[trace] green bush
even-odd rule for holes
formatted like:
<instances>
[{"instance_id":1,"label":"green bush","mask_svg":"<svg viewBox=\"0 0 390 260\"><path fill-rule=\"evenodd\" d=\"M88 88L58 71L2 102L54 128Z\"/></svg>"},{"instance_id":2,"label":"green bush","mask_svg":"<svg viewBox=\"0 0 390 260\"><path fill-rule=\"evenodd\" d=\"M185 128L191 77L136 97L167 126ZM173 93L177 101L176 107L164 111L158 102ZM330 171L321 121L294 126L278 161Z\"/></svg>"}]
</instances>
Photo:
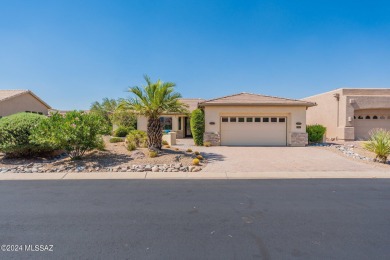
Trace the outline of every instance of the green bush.
<instances>
[{"instance_id":1,"label":"green bush","mask_svg":"<svg viewBox=\"0 0 390 260\"><path fill-rule=\"evenodd\" d=\"M42 121L34 131L32 135L34 142L41 144L50 144L65 150L73 160L75 159L79 159L88 151L101 147L101 134L104 129L102 124L103 118L95 114L88 114L77 111L73 111L63 115L57 113L53 115L46 120Z\"/></svg>"},{"instance_id":2,"label":"green bush","mask_svg":"<svg viewBox=\"0 0 390 260\"><path fill-rule=\"evenodd\" d=\"M154 158L158 156L158 153L155 151L149 151L149 156L150 158Z\"/></svg>"},{"instance_id":3,"label":"green bush","mask_svg":"<svg viewBox=\"0 0 390 260\"><path fill-rule=\"evenodd\" d=\"M138 147L142 147L143 148L147 147L147 135L145 132L138 130L133 130L131 131L130 131L126 138L127 148L130 151L134 150Z\"/></svg>"},{"instance_id":4,"label":"green bush","mask_svg":"<svg viewBox=\"0 0 390 260\"><path fill-rule=\"evenodd\" d=\"M31 140L31 135L34 128L39 124L46 119L46 116L41 115L37 114L27 113L20 113L12 115L0 119L0 151L6 154L7 157L17 157L32 156L41 155L52 151L56 148L54 146L46 144L40 144L36 143Z\"/></svg>"},{"instance_id":5,"label":"green bush","mask_svg":"<svg viewBox=\"0 0 390 260\"><path fill-rule=\"evenodd\" d=\"M364 144L365 149L375 153L376 155L376 159L380 162L385 163L387 162L387 158L390 154L390 131L388 131L384 129L374 129L370 134L370 136L369 141Z\"/></svg>"},{"instance_id":6,"label":"green bush","mask_svg":"<svg viewBox=\"0 0 390 260\"><path fill-rule=\"evenodd\" d=\"M326 131L326 127L325 127L321 125L318 124L314 125L307 125L306 127L306 131L308 134L308 138L309 142L322 142L323 138L324 135Z\"/></svg>"},{"instance_id":7,"label":"green bush","mask_svg":"<svg viewBox=\"0 0 390 260\"><path fill-rule=\"evenodd\" d=\"M204 114L203 110L199 109L197 109L193 111L191 115L190 126L191 124L191 130L195 145L201 146L202 144L203 146L203 136L205 129L205 121Z\"/></svg>"},{"instance_id":8,"label":"green bush","mask_svg":"<svg viewBox=\"0 0 390 260\"><path fill-rule=\"evenodd\" d=\"M114 132L114 136L117 137L126 137L129 133L132 130L128 128L123 126L119 126Z\"/></svg>"},{"instance_id":9,"label":"green bush","mask_svg":"<svg viewBox=\"0 0 390 260\"><path fill-rule=\"evenodd\" d=\"M118 137L114 137L110 138L109 142L112 143L124 142L124 140L122 138Z\"/></svg>"}]
</instances>

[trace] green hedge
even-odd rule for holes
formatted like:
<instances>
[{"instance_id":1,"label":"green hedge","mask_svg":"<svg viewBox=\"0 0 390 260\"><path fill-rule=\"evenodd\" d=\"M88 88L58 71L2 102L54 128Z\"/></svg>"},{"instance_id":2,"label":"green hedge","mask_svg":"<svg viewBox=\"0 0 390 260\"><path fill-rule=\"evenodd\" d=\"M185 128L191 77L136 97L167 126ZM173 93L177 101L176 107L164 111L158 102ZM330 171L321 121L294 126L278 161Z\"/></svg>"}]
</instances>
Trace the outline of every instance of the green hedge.
<instances>
[{"instance_id":1,"label":"green hedge","mask_svg":"<svg viewBox=\"0 0 390 260\"><path fill-rule=\"evenodd\" d=\"M114 132L114 137L125 137L129 134L131 130L134 130L132 129L127 127L121 126L119 126Z\"/></svg>"},{"instance_id":2,"label":"green hedge","mask_svg":"<svg viewBox=\"0 0 390 260\"><path fill-rule=\"evenodd\" d=\"M325 127L321 125L318 124L314 125L307 125L306 127L306 131L308 134L309 143L310 142L322 142L323 138L324 135L326 131L326 127Z\"/></svg>"},{"instance_id":3,"label":"green hedge","mask_svg":"<svg viewBox=\"0 0 390 260\"><path fill-rule=\"evenodd\" d=\"M191 115L190 126L191 124L191 130L195 145L200 146L204 145L203 144L203 136L205 129L205 119L203 110L199 109L197 109L193 111Z\"/></svg>"},{"instance_id":4,"label":"green hedge","mask_svg":"<svg viewBox=\"0 0 390 260\"><path fill-rule=\"evenodd\" d=\"M7 157L19 157L32 156L43 155L41 154L52 152L55 146L48 144L40 144L35 142L31 140L32 132L41 122L45 121L47 117L42 115L29 113L20 113L9 116L0 119L0 151L6 154Z\"/></svg>"}]
</instances>

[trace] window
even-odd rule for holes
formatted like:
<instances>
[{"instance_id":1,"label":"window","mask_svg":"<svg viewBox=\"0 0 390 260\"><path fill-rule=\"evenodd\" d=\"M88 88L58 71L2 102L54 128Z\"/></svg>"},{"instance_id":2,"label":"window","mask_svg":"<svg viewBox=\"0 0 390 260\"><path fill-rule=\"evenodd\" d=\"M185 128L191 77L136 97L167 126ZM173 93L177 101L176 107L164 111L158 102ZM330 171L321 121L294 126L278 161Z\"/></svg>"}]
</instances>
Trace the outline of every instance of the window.
<instances>
[{"instance_id":1,"label":"window","mask_svg":"<svg viewBox=\"0 0 390 260\"><path fill-rule=\"evenodd\" d=\"M354 119L356 119L356 116L354 116Z\"/></svg>"},{"instance_id":2,"label":"window","mask_svg":"<svg viewBox=\"0 0 390 260\"><path fill-rule=\"evenodd\" d=\"M228 122L228 117L222 117L222 122Z\"/></svg>"},{"instance_id":3,"label":"window","mask_svg":"<svg viewBox=\"0 0 390 260\"><path fill-rule=\"evenodd\" d=\"M162 125L164 131L165 130L172 130L172 117L160 117L160 121Z\"/></svg>"},{"instance_id":4,"label":"window","mask_svg":"<svg viewBox=\"0 0 390 260\"><path fill-rule=\"evenodd\" d=\"M269 118L265 117L263 118L263 122L269 122Z\"/></svg>"},{"instance_id":5,"label":"window","mask_svg":"<svg viewBox=\"0 0 390 260\"><path fill-rule=\"evenodd\" d=\"M38 112L38 114L43 115L43 113L42 112Z\"/></svg>"},{"instance_id":6,"label":"window","mask_svg":"<svg viewBox=\"0 0 390 260\"><path fill-rule=\"evenodd\" d=\"M238 122L245 122L245 118L241 117L239 117L238 120Z\"/></svg>"},{"instance_id":7,"label":"window","mask_svg":"<svg viewBox=\"0 0 390 260\"><path fill-rule=\"evenodd\" d=\"M363 119L363 116L358 116L358 119Z\"/></svg>"},{"instance_id":8,"label":"window","mask_svg":"<svg viewBox=\"0 0 390 260\"><path fill-rule=\"evenodd\" d=\"M277 118L271 118L271 122L277 122Z\"/></svg>"},{"instance_id":9,"label":"window","mask_svg":"<svg viewBox=\"0 0 390 260\"><path fill-rule=\"evenodd\" d=\"M182 117L179 117L178 120L178 130L181 130L182 128Z\"/></svg>"},{"instance_id":10,"label":"window","mask_svg":"<svg viewBox=\"0 0 390 260\"><path fill-rule=\"evenodd\" d=\"M365 119L371 119L370 116L366 116Z\"/></svg>"},{"instance_id":11,"label":"window","mask_svg":"<svg viewBox=\"0 0 390 260\"><path fill-rule=\"evenodd\" d=\"M248 118L250 117L246 118L246 122L253 122L253 118Z\"/></svg>"},{"instance_id":12,"label":"window","mask_svg":"<svg viewBox=\"0 0 390 260\"><path fill-rule=\"evenodd\" d=\"M230 117L230 122L237 122L237 118L235 117Z\"/></svg>"},{"instance_id":13,"label":"window","mask_svg":"<svg viewBox=\"0 0 390 260\"><path fill-rule=\"evenodd\" d=\"M373 116L372 120L373 119L378 119L378 117L377 116Z\"/></svg>"},{"instance_id":14,"label":"window","mask_svg":"<svg viewBox=\"0 0 390 260\"><path fill-rule=\"evenodd\" d=\"M279 122L286 122L286 118L279 118Z\"/></svg>"},{"instance_id":15,"label":"window","mask_svg":"<svg viewBox=\"0 0 390 260\"><path fill-rule=\"evenodd\" d=\"M261 118L257 117L253 120L256 122L261 122Z\"/></svg>"}]
</instances>

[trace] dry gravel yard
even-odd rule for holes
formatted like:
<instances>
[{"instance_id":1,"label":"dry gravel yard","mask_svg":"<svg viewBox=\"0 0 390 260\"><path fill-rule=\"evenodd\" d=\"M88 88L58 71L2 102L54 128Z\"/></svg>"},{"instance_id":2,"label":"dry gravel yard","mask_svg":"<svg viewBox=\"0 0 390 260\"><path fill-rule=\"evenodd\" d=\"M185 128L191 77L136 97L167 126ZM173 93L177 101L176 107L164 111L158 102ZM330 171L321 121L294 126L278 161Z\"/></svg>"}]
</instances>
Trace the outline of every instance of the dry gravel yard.
<instances>
[{"instance_id":1,"label":"dry gravel yard","mask_svg":"<svg viewBox=\"0 0 390 260\"><path fill-rule=\"evenodd\" d=\"M106 147L104 151L90 151L82 160L76 161L72 161L69 157L64 154L49 158L17 159L5 159L4 154L0 154L0 172L24 172L28 173L33 172L74 172L119 171L123 172L126 171L152 171L153 166L157 166L153 171L187 171L192 164L192 160L197 156L192 152L188 152L184 149L174 148L163 148L159 156L154 158L148 157L148 148L140 148L131 152L127 150L123 142L113 143L108 142L109 136L105 138ZM191 171L199 171L207 162L207 158L201 162L200 167L191 167Z\"/></svg>"}]
</instances>

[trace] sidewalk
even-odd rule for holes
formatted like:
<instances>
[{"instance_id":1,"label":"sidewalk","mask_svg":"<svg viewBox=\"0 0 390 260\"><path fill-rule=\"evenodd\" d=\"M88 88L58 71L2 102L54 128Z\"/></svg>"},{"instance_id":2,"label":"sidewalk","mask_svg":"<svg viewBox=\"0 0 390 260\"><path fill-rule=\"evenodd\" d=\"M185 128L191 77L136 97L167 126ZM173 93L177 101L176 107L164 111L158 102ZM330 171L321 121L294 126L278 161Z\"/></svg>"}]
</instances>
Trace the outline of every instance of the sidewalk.
<instances>
[{"instance_id":1,"label":"sidewalk","mask_svg":"<svg viewBox=\"0 0 390 260\"><path fill-rule=\"evenodd\" d=\"M363 172L341 171L319 171L317 172L233 172L152 172L104 172L78 173L74 172L68 173L4 173L0 174L0 181L3 180L84 180L133 179L143 179L147 180L154 179L159 179L196 180L219 179L223 180L246 179L320 179L354 178L358 179L365 178L390 178L390 172Z\"/></svg>"}]
</instances>

